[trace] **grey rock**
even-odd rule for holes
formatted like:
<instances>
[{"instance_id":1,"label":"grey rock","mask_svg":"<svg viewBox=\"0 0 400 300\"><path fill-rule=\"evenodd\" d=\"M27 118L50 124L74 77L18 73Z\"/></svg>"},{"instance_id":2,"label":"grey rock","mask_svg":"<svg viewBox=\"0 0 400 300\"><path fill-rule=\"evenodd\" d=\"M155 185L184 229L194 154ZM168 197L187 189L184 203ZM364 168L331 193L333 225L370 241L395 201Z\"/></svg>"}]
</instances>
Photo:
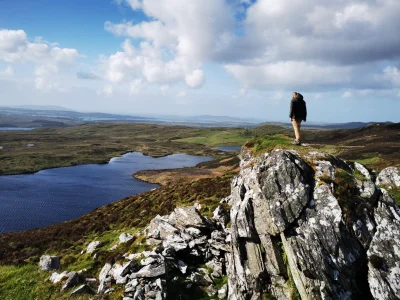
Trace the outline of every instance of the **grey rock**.
<instances>
[{"instance_id":1,"label":"grey rock","mask_svg":"<svg viewBox=\"0 0 400 300\"><path fill-rule=\"evenodd\" d=\"M102 242L100 241L93 241L87 246L86 253L92 253L102 245Z\"/></svg>"},{"instance_id":2,"label":"grey rock","mask_svg":"<svg viewBox=\"0 0 400 300\"><path fill-rule=\"evenodd\" d=\"M149 257L142 259L140 262L141 265L144 266L151 264L152 264L158 261L158 256L149 256Z\"/></svg>"},{"instance_id":3,"label":"grey rock","mask_svg":"<svg viewBox=\"0 0 400 300\"><path fill-rule=\"evenodd\" d=\"M189 206L185 207L176 207L174 211L170 214L169 218L169 222L173 225L177 227L188 227L203 228L208 226L209 224L205 218L200 215L197 209L193 206Z\"/></svg>"},{"instance_id":4,"label":"grey rock","mask_svg":"<svg viewBox=\"0 0 400 300\"><path fill-rule=\"evenodd\" d=\"M199 286L209 286L212 281L206 279L204 276L197 272L195 272L191 274L189 278L193 283Z\"/></svg>"},{"instance_id":5,"label":"grey rock","mask_svg":"<svg viewBox=\"0 0 400 300\"><path fill-rule=\"evenodd\" d=\"M110 282L110 276L109 274L111 270L112 266L110 263L106 263L100 272L99 277L99 282L98 293L104 292L108 287L108 285ZM107 279L108 277L108 281Z\"/></svg>"},{"instance_id":6,"label":"grey rock","mask_svg":"<svg viewBox=\"0 0 400 300\"><path fill-rule=\"evenodd\" d=\"M161 276L165 274L166 272L165 262L161 262L160 263L148 265L145 266L137 272L130 275L131 278L152 278Z\"/></svg>"},{"instance_id":7,"label":"grey rock","mask_svg":"<svg viewBox=\"0 0 400 300\"><path fill-rule=\"evenodd\" d=\"M60 274L56 272L53 272L50 278L48 279L53 283L57 283L68 277L69 272L67 271L65 271L61 273Z\"/></svg>"},{"instance_id":8,"label":"grey rock","mask_svg":"<svg viewBox=\"0 0 400 300\"><path fill-rule=\"evenodd\" d=\"M126 233L122 233L119 237L119 243L125 243L133 239L134 236L132 234Z\"/></svg>"},{"instance_id":9,"label":"grey rock","mask_svg":"<svg viewBox=\"0 0 400 300\"><path fill-rule=\"evenodd\" d=\"M386 191L382 189L383 195L376 208L374 213L377 229L367 253L368 257L368 280L371 292L375 299L400 299L400 211L394 201Z\"/></svg>"},{"instance_id":10,"label":"grey rock","mask_svg":"<svg viewBox=\"0 0 400 300\"><path fill-rule=\"evenodd\" d=\"M377 177L376 182L377 185L384 185L394 187L400 187L400 168L398 167L389 167L382 170Z\"/></svg>"},{"instance_id":11,"label":"grey rock","mask_svg":"<svg viewBox=\"0 0 400 300\"><path fill-rule=\"evenodd\" d=\"M61 290L63 290L69 288L70 288L75 285L79 282L79 276L77 272L70 272L68 275L68 277L65 283L62 287Z\"/></svg>"},{"instance_id":12,"label":"grey rock","mask_svg":"<svg viewBox=\"0 0 400 300\"><path fill-rule=\"evenodd\" d=\"M214 210L213 215L213 219L219 222L224 226L229 222L229 218L230 218L228 213L222 205L220 205Z\"/></svg>"},{"instance_id":13,"label":"grey rock","mask_svg":"<svg viewBox=\"0 0 400 300\"><path fill-rule=\"evenodd\" d=\"M47 271L54 270L58 270L60 267L60 261L58 257L57 256L43 255L40 258L40 260L39 265L41 270Z\"/></svg>"},{"instance_id":14,"label":"grey rock","mask_svg":"<svg viewBox=\"0 0 400 300\"><path fill-rule=\"evenodd\" d=\"M146 229L147 234L145 235L149 238L160 239L164 239L179 232L178 229L171 225L168 219L168 216L163 217L159 215L152 219L149 225Z\"/></svg>"},{"instance_id":15,"label":"grey rock","mask_svg":"<svg viewBox=\"0 0 400 300\"><path fill-rule=\"evenodd\" d=\"M127 274L129 269L125 268L132 262L129 262L128 264L122 265L118 263L115 263L112 267L110 271L110 273L113 279L119 284L124 284L127 282L128 278ZM126 274L124 275L122 277L122 274Z\"/></svg>"},{"instance_id":16,"label":"grey rock","mask_svg":"<svg viewBox=\"0 0 400 300\"><path fill-rule=\"evenodd\" d=\"M71 292L71 295L86 294L93 294L94 292L88 285L84 284L80 286Z\"/></svg>"},{"instance_id":17,"label":"grey rock","mask_svg":"<svg viewBox=\"0 0 400 300\"><path fill-rule=\"evenodd\" d=\"M138 267L138 265L136 261L132 260L124 264L119 275L119 276L124 277L130 273L136 271Z\"/></svg>"},{"instance_id":18,"label":"grey rock","mask_svg":"<svg viewBox=\"0 0 400 300\"><path fill-rule=\"evenodd\" d=\"M145 291L144 290L141 286L138 286L134 295L133 300L143 300L145 299L144 294Z\"/></svg>"}]
</instances>

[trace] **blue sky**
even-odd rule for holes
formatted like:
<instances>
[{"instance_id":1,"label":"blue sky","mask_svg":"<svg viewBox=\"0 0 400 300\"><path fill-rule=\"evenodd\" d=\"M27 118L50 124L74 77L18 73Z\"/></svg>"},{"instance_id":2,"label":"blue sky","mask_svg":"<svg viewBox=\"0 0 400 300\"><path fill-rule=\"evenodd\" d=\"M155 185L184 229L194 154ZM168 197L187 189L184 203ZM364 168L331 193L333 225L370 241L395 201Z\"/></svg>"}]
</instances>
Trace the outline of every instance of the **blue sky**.
<instances>
[{"instance_id":1,"label":"blue sky","mask_svg":"<svg viewBox=\"0 0 400 300\"><path fill-rule=\"evenodd\" d=\"M86 0L52 1L0 0L0 105L61 105L75 110L133 114L224 115L275 121L286 121L290 97L293 91L302 92L307 102L310 122L386 121L399 122L400 98L400 38L394 28L400 28L400 22L396 12L400 11L400 2L383 0L321 2L316 0L279 1L265 0L122 0L92 1Z\"/></svg>"}]
</instances>

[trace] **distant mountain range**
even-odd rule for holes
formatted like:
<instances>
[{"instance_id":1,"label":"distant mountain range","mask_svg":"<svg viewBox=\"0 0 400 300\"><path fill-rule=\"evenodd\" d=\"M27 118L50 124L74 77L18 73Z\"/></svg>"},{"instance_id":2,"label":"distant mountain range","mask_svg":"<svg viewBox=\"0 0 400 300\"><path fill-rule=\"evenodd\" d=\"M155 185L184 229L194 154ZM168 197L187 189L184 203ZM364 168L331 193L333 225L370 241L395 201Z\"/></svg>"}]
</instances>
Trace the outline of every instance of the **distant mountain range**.
<instances>
[{"instance_id":1,"label":"distant mountain range","mask_svg":"<svg viewBox=\"0 0 400 300\"><path fill-rule=\"evenodd\" d=\"M164 124L169 124L205 127L254 127L262 125L274 125L286 127L292 126L290 123L280 122L263 122L262 120L254 118L244 118L225 116L199 115L191 116L167 115L141 116L112 114L106 113L87 113L79 112L60 106L23 105L23 106L0 107L0 127L30 127L67 126L80 124L90 122L138 122ZM371 124L375 124L378 122L359 122L337 123L307 123L302 124L303 127L311 129L347 129L360 128ZM18 118L14 119L10 116L17 116ZM390 122L379 122L382 123L392 123Z\"/></svg>"}]
</instances>

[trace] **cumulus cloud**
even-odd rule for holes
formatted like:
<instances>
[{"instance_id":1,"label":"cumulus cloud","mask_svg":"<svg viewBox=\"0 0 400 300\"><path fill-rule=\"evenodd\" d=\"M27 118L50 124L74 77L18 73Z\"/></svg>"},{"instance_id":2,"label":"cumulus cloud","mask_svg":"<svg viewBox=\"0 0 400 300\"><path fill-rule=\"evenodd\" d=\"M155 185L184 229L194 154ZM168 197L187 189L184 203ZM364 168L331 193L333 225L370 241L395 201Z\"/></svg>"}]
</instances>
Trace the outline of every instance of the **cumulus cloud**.
<instances>
[{"instance_id":1,"label":"cumulus cloud","mask_svg":"<svg viewBox=\"0 0 400 300\"><path fill-rule=\"evenodd\" d=\"M397 15L400 10L400 2L391 0L337 1L301 0L260 0L256 1L244 0L230 1L212 0L171 1L163 0L118 0L118 4L123 4L146 15L149 20L140 22L127 21L117 24L110 22L105 22L105 29L117 36L123 36L128 38L123 46L123 50L107 58L107 78L114 83L142 76L146 82L161 84L169 84L182 81L190 88L197 88L204 85L206 74L203 69L203 65L210 62L220 64L239 81L250 89L299 88L318 91L322 89L353 88L363 89L367 88L384 89L397 84L395 69L385 69L384 62L393 62L400 58L400 35L392 28L400 28L400 20ZM133 38L140 46L134 47L128 40Z\"/></svg>"},{"instance_id":2,"label":"cumulus cloud","mask_svg":"<svg viewBox=\"0 0 400 300\"><path fill-rule=\"evenodd\" d=\"M400 2L388 0L376 1L335 1L323 2L316 0L285 0L279 1L259 0L248 8L243 24L244 37L235 41L239 47L231 47L235 53L228 56L234 58L225 64L226 70L234 75L237 79L253 88L270 88L274 86L287 88L294 87L318 90L322 88L343 88L347 87L364 88L387 88L389 80L394 84L396 76L394 69L386 69L382 77L382 65L389 60L395 61L400 58L400 37L393 28L400 28L400 20L397 15L400 10ZM251 51L241 51L240 40L245 40Z\"/></svg>"},{"instance_id":3,"label":"cumulus cloud","mask_svg":"<svg viewBox=\"0 0 400 300\"><path fill-rule=\"evenodd\" d=\"M141 10L149 17L149 21L143 21L138 23L128 22L117 24L110 22L105 22L105 29L117 36L123 36L128 38L122 46L123 50L112 55L105 61L107 79L113 82L119 82L140 75L149 83L168 84L181 81L191 88L199 88L205 83L205 74L201 68L203 63L214 59L229 47L235 26L234 13L232 7L223 0L198 0L184 1L146 0L140 1L122 0L117 3L129 5L133 10ZM129 39L139 40L139 47L134 47Z\"/></svg>"},{"instance_id":4,"label":"cumulus cloud","mask_svg":"<svg viewBox=\"0 0 400 300\"><path fill-rule=\"evenodd\" d=\"M60 83L54 80L54 76L59 72L61 66L75 62L79 56L79 52L75 49L58 47L58 44L51 44L41 38L36 38L33 43L29 42L27 34L22 30L16 30L0 29L0 59L10 63L24 62L28 61L36 63L37 66L35 72L35 85L36 89L44 91L55 90L62 91L66 90L60 86Z\"/></svg>"},{"instance_id":5,"label":"cumulus cloud","mask_svg":"<svg viewBox=\"0 0 400 300\"><path fill-rule=\"evenodd\" d=\"M186 75L185 77L185 81L188 86L192 88L197 88L201 87L204 83L205 79L203 70L197 69L192 72Z\"/></svg>"}]
</instances>

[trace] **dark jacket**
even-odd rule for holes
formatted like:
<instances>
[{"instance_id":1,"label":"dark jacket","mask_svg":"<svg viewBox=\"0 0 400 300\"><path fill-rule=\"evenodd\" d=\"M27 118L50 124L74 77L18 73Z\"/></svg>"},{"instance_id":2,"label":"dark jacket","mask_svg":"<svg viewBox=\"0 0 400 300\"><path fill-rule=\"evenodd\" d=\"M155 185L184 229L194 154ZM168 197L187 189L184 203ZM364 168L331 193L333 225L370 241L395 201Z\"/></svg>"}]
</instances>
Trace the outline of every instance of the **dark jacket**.
<instances>
[{"instance_id":1,"label":"dark jacket","mask_svg":"<svg viewBox=\"0 0 400 300\"><path fill-rule=\"evenodd\" d=\"M298 94L297 97L293 98L291 101L289 117L292 119L301 120L306 121L307 115L306 103L305 102L303 99L303 96L300 94Z\"/></svg>"}]
</instances>

